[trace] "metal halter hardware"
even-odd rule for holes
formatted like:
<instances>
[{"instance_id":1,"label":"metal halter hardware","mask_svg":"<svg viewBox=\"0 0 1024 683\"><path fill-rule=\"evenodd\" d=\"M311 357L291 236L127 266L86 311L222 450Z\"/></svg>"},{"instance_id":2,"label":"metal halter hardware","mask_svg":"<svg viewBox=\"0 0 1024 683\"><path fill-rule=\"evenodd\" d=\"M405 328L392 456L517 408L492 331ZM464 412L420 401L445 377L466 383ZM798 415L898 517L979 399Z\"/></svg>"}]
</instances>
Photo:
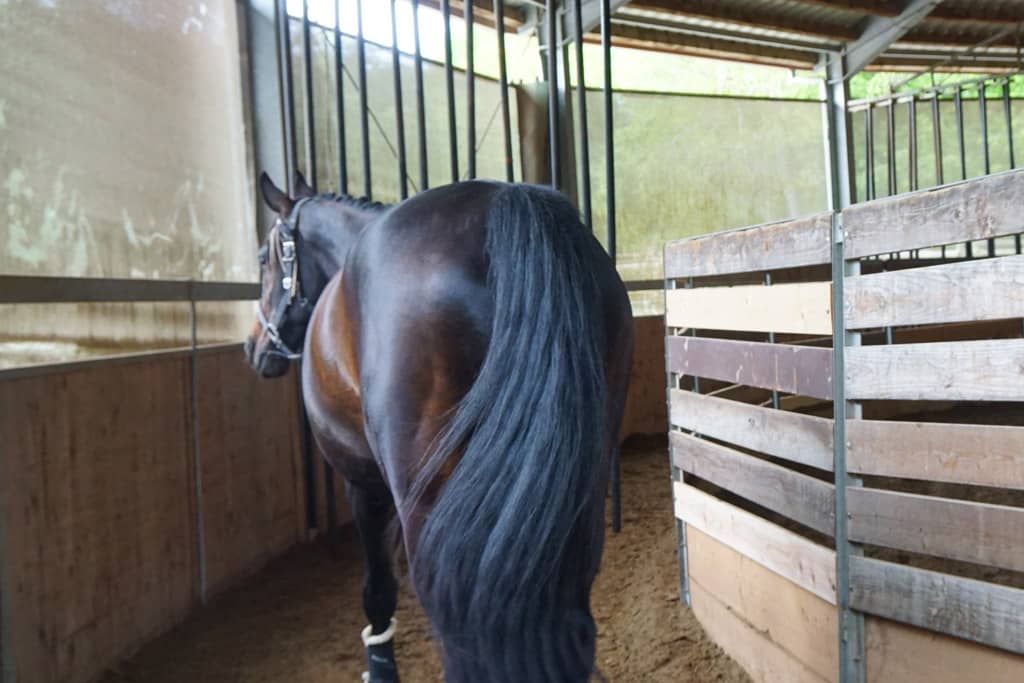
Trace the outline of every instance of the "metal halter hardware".
<instances>
[{"instance_id":1,"label":"metal halter hardware","mask_svg":"<svg viewBox=\"0 0 1024 683\"><path fill-rule=\"evenodd\" d=\"M282 269L281 285L287 296L281 298L272 315L265 314L260 301L255 304L259 322L274 348L267 352L291 360L301 358L301 353L290 348L281 337L278 327L284 320L289 308L293 303L305 309L311 308L309 301L301 295L299 278L297 253L295 245L295 237L298 227L299 214L302 207L310 198L299 199L293 210L294 226L279 218L273 229L269 238Z\"/></svg>"}]
</instances>

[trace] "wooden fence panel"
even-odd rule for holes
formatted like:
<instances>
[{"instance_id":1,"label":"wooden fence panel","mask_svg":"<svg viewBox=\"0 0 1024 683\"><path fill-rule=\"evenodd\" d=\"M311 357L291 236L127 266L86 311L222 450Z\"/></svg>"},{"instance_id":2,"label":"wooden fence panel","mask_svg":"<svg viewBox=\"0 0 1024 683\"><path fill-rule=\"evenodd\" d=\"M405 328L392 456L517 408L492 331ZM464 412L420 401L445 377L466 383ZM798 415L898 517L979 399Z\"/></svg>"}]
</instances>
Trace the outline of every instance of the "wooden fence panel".
<instances>
[{"instance_id":1,"label":"wooden fence panel","mask_svg":"<svg viewBox=\"0 0 1024 683\"><path fill-rule=\"evenodd\" d=\"M848 420L847 425L847 466L854 473L1018 489L1024 489L1024 427L935 423Z\"/></svg>"},{"instance_id":2,"label":"wooden fence panel","mask_svg":"<svg viewBox=\"0 0 1024 683\"><path fill-rule=\"evenodd\" d=\"M824 470L831 470L833 465L832 440L832 420L762 407L698 394L688 391L670 390L670 420L673 425L739 446Z\"/></svg>"},{"instance_id":3,"label":"wooden fence panel","mask_svg":"<svg viewBox=\"0 0 1024 683\"><path fill-rule=\"evenodd\" d=\"M852 400L879 399L987 401L1024 401L1024 338L976 341L853 347L846 349L846 395Z\"/></svg>"},{"instance_id":4,"label":"wooden fence panel","mask_svg":"<svg viewBox=\"0 0 1024 683\"><path fill-rule=\"evenodd\" d=\"M836 604L835 554L831 549L819 545L753 514L720 500L686 484L674 482L675 513L678 518L772 571L813 593L832 605Z\"/></svg>"},{"instance_id":5,"label":"wooden fence panel","mask_svg":"<svg viewBox=\"0 0 1024 683\"><path fill-rule=\"evenodd\" d=\"M997 647L1024 655L1024 590L989 583L853 555L851 561L851 606L857 610L931 630Z\"/></svg>"},{"instance_id":6,"label":"wooden fence panel","mask_svg":"<svg viewBox=\"0 0 1024 683\"><path fill-rule=\"evenodd\" d=\"M1024 317L1024 254L852 277L844 283L846 328L854 329L1007 319Z\"/></svg>"},{"instance_id":7,"label":"wooden fence panel","mask_svg":"<svg viewBox=\"0 0 1024 683\"><path fill-rule=\"evenodd\" d=\"M666 340L666 351L668 355L668 368L670 372L709 378L827 400L831 398L832 349L824 348L684 336L669 336Z\"/></svg>"},{"instance_id":8,"label":"wooden fence panel","mask_svg":"<svg viewBox=\"0 0 1024 683\"><path fill-rule=\"evenodd\" d=\"M757 504L794 520L824 534L833 535L835 530L834 511L834 486L820 480L687 434L673 431L670 435L673 463L682 470L730 491Z\"/></svg>"},{"instance_id":9,"label":"wooden fence panel","mask_svg":"<svg viewBox=\"0 0 1024 683\"><path fill-rule=\"evenodd\" d=\"M767 286L757 285L666 290L666 324L671 327L737 331L754 331L827 335L832 333L831 300L831 282L811 282Z\"/></svg>"},{"instance_id":10,"label":"wooden fence panel","mask_svg":"<svg viewBox=\"0 0 1024 683\"><path fill-rule=\"evenodd\" d=\"M847 490L850 537L853 541L1020 571L1024 571L1024 508L948 499L886 490L852 487Z\"/></svg>"},{"instance_id":11,"label":"wooden fence panel","mask_svg":"<svg viewBox=\"0 0 1024 683\"><path fill-rule=\"evenodd\" d=\"M670 242L665 247L665 278L701 277L770 270L828 263L831 255L831 212L826 212L792 220Z\"/></svg>"},{"instance_id":12,"label":"wooden fence panel","mask_svg":"<svg viewBox=\"0 0 1024 683\"><path fill-rule=\"evenodd\" d=\"M997 237L1024 231L1024 170L1016 170L935 189L882 199L851 206L843 211L845 255L848 259Z\"/></svg>"}]
</instances>

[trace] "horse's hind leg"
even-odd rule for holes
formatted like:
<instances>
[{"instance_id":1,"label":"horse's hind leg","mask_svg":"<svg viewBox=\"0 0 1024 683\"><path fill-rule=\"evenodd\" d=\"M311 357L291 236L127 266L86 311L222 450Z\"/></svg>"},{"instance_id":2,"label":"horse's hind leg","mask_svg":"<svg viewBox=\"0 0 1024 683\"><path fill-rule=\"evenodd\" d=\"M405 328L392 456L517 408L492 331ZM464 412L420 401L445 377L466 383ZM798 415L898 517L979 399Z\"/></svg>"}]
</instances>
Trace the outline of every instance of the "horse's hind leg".
<instances>
[{"instance_id":1,"label":"horse's hind leg","mask_svg":"<svg viewBox=\"0 0 1024 683\"><path fill-rule=\"evenodd\" d=\"M370 624L362 633L368 664L368 676L364 673L364 680L374 683L397 683L399 679L394 653L393 635L395 631L393 617L397 604L398 585L394 575L391 553L387 537L387 529L393 508L392 495L384 488L365 488L352 483L347 483L347 492L366 558L363 591L364 610Z\"/></svg>"}]
</instances>

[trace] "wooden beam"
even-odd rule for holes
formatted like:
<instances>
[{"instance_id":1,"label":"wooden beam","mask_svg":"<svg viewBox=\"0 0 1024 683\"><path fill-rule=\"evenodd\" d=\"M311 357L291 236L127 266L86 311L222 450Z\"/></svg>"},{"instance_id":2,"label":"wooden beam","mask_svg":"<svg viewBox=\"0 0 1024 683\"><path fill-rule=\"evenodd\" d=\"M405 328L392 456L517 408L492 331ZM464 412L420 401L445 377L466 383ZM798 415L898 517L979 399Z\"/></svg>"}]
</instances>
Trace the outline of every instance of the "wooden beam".
<instances>
[{"instance_id":1,"label":"wooden beam","mask_svg":"<svg viewBox=\"0 0 1024 683\"><path fill-rule=\"evenodd\" d=\"M830 349L823 348L683 336L671 336L666 339L668 371L682 374L704 377L772 390L824 399L831 399L831 372L832 354Z\"/></svg>"},{"instance_id":2,"label":"wooden beam","mask_svg":"<svg viewBox=\"0 0 1024 683\"><path fill-rule=\"evenodd\" d=\"M1024 590L896 564L854 555L851 561L851 606L857 610L988 645L1024 655Z\"/></svg>"},{"instance_id":3,"label":"wooden beam","mask_svg":"<svg viewBox=\"0 0 1024 683\"><path fill-rule=\"evenodd\" d=\"M835 530L834 507L834 488L831 484L786 468L687 434L672 431L670 438L673 463L683 471L723 488L763 507L778 513L826 535L833 535Z\"/></svg>"},{"instance_id":4,"label":"wooden beam","mask_svg":"<svg viewBox=\"0 0 1024 683\"><path fill-rule=\"evenodd\" d=\"M1024 427L864 420L848 420L847 425L847 462L849 471L862 474L978 485L1024 490Z\"/></svg>"},{"instance_id":5,"label":"wooden beam","mask_svg":"<svg viewBox=\"0 0 1024 683\"><path fill-rule=\"evenodd\" d=\"M832 439L833 422L829 419L772 409L702 395L691 392L674 389L670 391L670 423L681 428L696 431L701 435L728 442L738 446L830 472L833 466Z\"/></svg>"},{"instance_id":6,"label":"wooden beam","mask_svg":"<svg viewBox=\"0 0 1024 683\"><path fill-rule=\"evenodd\" d=\"M828 335L832 329L831 306L831 282L816 282L762 286L712 287L666 290L666 322L668 326L712 330L731 330Z\"/></svg>"},{"instance_id":7,"label":"wooden beam","mask_svg":"<svg viewBox=\"0 0 1024 683\"><path fill-rule=\"evenodd\" d=\"M804 35L819 36L838 41L854 40L858 35L856 29L847 23L827 20L819 21L805 19L804 15L780 10L777 5L765 6L754 4L735 5L714 0L634 0L629 5L630 9L662 12L678 16L693 17L765 29L770 29Z\"/></svg>"},{"instance_id":8,"label":"wooden beam","mask_svg":"<svg viewBox=\"0 0 1024 683\"><path fill-rule=\"evenodd\" d=\"M1024 572L1024 544L1020 543L1024 522L1024 508L997 505L861 487L850 487L847 491L850 539L856 542Z\"/></svg>"},{"instance_id":9,"label":"wooden beam","mask_svg":"<svg viewBox=\"0 0 1024 683\"><path fill-rule=\"evenodd\" d=\"M664 252L666 279L711 276L825 264L829 263L831 258L831 212L823 212L810 216L674 241L667 243Z\"/></svg>"},{"instance_id":10,"label":"wooden beam","mask_svg":"<svg viewBox=\"0 0 1024 683\"><path fill-rule=\"evenodd\" d=\"M835 552L753 514L725 502L686 484L674 482L676 517L770 570L823 599L831 605L836 605Z\"/></svg>"},{"instance_id":11,"label":"wooden beam","mask_svg":"<svg viewBox=\"0 0 1024 683\"><path fill-rule=\"evenodd\" d=\"M1024 318L1024 255L1009 256L852 277L845 282L845 318L847 329L856 329Z\"/></svg>"},{"instance_id":12,"label":"wooden beam","mask_svg":"<svg viewBox=\"0 0 1024 683\"><path fill-rule=\"evenodd\" d=\"M846 350L846 371L847 395L852 400L891 400L1024 401L1024 338L976 341L851 347Z\"/></svg>"},{"instance_id":13,"label":"wooden beam","mask_svg":"<svg viewBox=\"0 0 1024 683\"><path fill-rule=\"evenodd\" d=\"M1021 208L1024 204L1024 168L933 189L857 204L845 210L843 216L846 258L855 258L991 238L1020 232L1024 226L1021 221Z\"/></svg>"}]
</instances>

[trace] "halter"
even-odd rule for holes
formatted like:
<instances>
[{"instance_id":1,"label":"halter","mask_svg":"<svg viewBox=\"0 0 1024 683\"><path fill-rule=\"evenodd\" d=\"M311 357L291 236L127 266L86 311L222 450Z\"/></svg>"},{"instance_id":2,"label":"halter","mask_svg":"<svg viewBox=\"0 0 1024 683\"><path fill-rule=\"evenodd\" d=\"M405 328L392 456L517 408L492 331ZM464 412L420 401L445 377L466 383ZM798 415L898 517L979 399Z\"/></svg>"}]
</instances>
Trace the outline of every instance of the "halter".
<instances>
[{"instance_id":1,"label":"halter","mask_svg":"<svg viewBox=\"0 0 1024 683\"><path fill-rule=\"evenodd\" d=\"M310 302L301 294L295 238L298 228L298 223L301 207L312 198L306 197L299 200L293 209L294 225L290 225L287 221L278 218L270 236L270 240L282 270L281 285L288 295L281 298L270 316L265 315L260 302L255 303L259 322L274 348L267 352L291 360L301 358L301 353L290 348L281 338L278 326L282 324L292 303L301 307L304 312L311 308Z\"/></svg>"}]
</instances>

